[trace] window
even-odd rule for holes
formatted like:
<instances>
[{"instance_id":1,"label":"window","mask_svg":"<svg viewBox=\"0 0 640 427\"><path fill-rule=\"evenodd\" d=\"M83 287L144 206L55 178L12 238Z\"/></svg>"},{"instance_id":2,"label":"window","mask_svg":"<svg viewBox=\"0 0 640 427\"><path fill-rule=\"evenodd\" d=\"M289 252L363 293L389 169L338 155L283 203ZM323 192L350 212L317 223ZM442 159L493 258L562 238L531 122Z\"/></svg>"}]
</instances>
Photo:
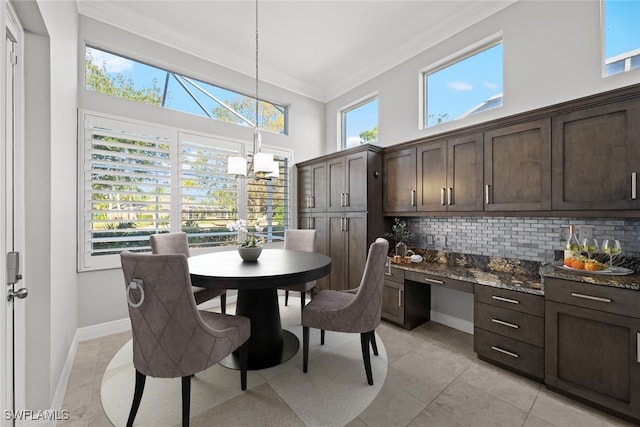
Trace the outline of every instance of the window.
<instances>
[{"instance_id":1,"label":"window","mask_svg":"<svg viewBox=\"0 0 640 427\"><path fill-rule=\"evenodd\" d=\"M378 142L378 99L374 98L342 111L341 115L342 119L342 149L348 149L363 144Z\"/></svg>"},{"instance_id":2,"label":"window","mask_svg":"<svg viewBox=\"0 0 640 427\"><path fill-rule=\"evenodd\" d=\"M253 127L256 119L254 98L179 74L152 66L92 47L85 46L85 67L86 89L135 101L154 105L246 126ZM285 107L261 100L259 107L258 125L260 129L281 134L287 134L287 111Z\"/></svg>"},{"instance_id":3,"label":"window","mask_svg":"<svg viewBox=\"0 0 640 427\"><path fill-rule=\"evenodd\" d=\"M640 68L640 28L637 23L640 19L640 2L627 0L603 0L604 32L604 75L608 76L638 68Z\"/></svg>"},{"instance_id":4,"label":"window","mask_svg":"<svg viewBox=\"0 0 640 427\"><path fill-rule=\"evenodd\" d=\"M502 106L503 66L503 56L502 41L489 44L474 50L453 61L447 61L446 65L437 67L423 73L424 99L424 115L423 120L426 127L431 127L439 124L456 120Z\"/></svg>"},{"instance_id":5,"label":"window","mask_svg":"<svg viewBox=\"0 0 640 427\"><path fill-rule=\"evenodd\" d=\"M236 244L236 234L226 229L226 224L239 218L246 219L252 224L259 220L263 230L259 236L267 242L282 241L289 222L289 153L277 152L273 156L280 164L280 178L272 180L239 179L226 173L227 156L244 154L244 143L194 134L179 130L81 112L80 122L84 124L80 156L80 173L79 270L117 267L119 263L118 255L122 250L149 251L149 235L158 233L181 230L187 233L191 248L211 248Z\"/></svg>"}]
</instances>

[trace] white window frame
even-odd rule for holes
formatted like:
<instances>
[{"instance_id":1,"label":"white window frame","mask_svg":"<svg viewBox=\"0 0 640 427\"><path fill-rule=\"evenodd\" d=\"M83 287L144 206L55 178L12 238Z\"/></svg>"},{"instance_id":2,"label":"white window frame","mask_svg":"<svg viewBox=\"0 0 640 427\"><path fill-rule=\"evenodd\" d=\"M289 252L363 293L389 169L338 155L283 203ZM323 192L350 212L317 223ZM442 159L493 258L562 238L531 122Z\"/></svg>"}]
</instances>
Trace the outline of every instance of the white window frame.
<instances>
[{"instance_id":1,"label":"white window frame","mask_svg":"<svg viewBox=\"0 0 640 427\"><path fill-rule=\"evenodd\" d=\"M428 126L428 121L425 113L427 108L427 101L425 81L427 74L431 74L463 60L491 47L502 43L504 48L503 32L500 31L482 39L437 61L427 66L420 69L418 73L418 88L419 92L418 101L418 130L424 130L434 128ZM505 94L503 90L503 104ZM505 62L503 57L503 68ZM452 121L447 123L456 122Z\"/></svg>"},{"instance_id":2,"label":"white window frame","mask_svg":"<svg viewBox=\"0 0 640 427\"><path fill-rule=\"evenodd\" d=\"M182 165L180 154L181 141L185 138L189 139L193 142L203 142L210 145L221 146L236 151L238 155L244 156L252 151L252 142L205 134L187 129L180 129L80 108L78 114L78 204L77 208L78 222L77 240L78 240L77 268L78 272L120 268L120 260L118 254L98 256L91 256L91 219L87 217L87 209L91 210L91 201L86 199L86 194L91 190L86 188L88 183L85 177L89 150L86 144L91 144L90 130L85 127L85 120L93 119L118 122L118 126L123 129L138 131L148 130L149 134L167 138L170 145L171 183L171 214L169 231L181 231L181 206L179 194L181 167L175 167ZM289 211L287 215L290 223L285 226L290 226L293 220L291 198L292 193L291 188L292 184L291 173L293 155L291 151L279 149L263 145L262 150L286 158L289 165L287 188L287 192L289 199L287 203ZM238 207L239 217L246 217L247 210L247 180L239 178L240 187L238 193ZM220 251L231 250L232 246L219 246L207 248L193 248L192 254ZM280 246L280 242L266 244L266 246Z\"/></svg>"},{"instance_id":3,"label":"white window frame","mask_svg":"<svg viewBox=\"0 0 640 427\"><path fill-rule=\"evenodd\" d=\"M379 130L379 116L380 118L379 109L379 99L378 92L374 92L366 95L338 109L337 114L337 150L341 151L346 149L345 145L346 141L343 141L343 137L345 132L344 126L346 113L372 101L378 98L378 120L377 124Z\"/></svg>"}]
</instances>

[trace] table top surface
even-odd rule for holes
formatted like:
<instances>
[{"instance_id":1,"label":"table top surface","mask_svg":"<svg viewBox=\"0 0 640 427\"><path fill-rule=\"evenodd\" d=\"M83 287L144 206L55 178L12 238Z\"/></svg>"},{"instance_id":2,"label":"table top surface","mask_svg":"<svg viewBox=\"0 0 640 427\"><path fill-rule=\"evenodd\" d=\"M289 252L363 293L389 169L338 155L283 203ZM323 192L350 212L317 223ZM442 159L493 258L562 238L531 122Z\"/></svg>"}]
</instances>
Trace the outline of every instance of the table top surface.
<instances>
[{"instance_id":1,"label":"table top surface","mask_svg":"<svg viewBox=\"0 0 640 427\"><path fill-rule=\"evenodd\" d=\"M331 260L328 256L318 253L280 249L264 249L256 262L244 262L236 251L217 252L194 256L188 258L190 273L193 285L204 287L246 289L255 289L300 284L317 279L329 274L331 267Z\"/></svg>"}]
</instances>

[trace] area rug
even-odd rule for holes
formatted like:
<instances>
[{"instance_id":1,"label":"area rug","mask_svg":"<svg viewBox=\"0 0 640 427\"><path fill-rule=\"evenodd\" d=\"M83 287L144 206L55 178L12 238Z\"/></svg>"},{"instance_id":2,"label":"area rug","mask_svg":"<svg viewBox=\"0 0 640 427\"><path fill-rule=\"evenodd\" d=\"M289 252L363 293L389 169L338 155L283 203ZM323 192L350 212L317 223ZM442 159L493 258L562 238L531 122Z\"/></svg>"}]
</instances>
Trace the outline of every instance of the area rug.
<instances>
[{"instance_id":1,"label":"area rug","mask_svg":"<svg viewBox=\"0 0 640 427\"><path fill-rule=\"evenodd\" d=\"M286 308L281 298L280 308L283 328L295 334L300 339L300 349L292 359L278 366L262 370L248 372L247 390L243 392L240 387L240 372L217 365L197 374L192 380L191 401L191 425L253 425L257 426L280 425L343 426L358 416L377 396L386 378L388 364L386 350L380 337L376 334L379 356L371 356L374 386L367 385L362 358L359 334L350 334L326 332L325 345L320 346L320 331L312 329L310 334L309 373L302 373L302 328L300 324L300 299L291 298ZM135 380L135 371L132 361L132 342L128 341L112 359L104 374L101 390L102 405L110 421L116 426L125 426L131 404ZM181 424L181 379L161 379L148 377L135 426L177 426ZM214 416L228 412L227 418L214 420ZM246 407L247 414L237 410Z\"/></svg>"}]
</instances>

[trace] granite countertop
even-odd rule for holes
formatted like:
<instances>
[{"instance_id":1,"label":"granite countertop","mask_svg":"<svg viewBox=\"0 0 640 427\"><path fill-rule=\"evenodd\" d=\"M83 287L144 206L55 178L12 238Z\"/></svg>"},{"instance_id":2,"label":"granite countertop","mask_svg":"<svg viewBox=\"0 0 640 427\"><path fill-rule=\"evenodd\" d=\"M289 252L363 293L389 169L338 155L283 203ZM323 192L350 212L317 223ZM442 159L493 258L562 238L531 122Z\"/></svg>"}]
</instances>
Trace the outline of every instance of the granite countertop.
<instances>
[{"instance_id":1,"label":"granite countertop","mask_svg":"<svg viewBox=\"0 0 640 427\"><path fill-rule=\"evenodd\" d=\"M423 256L424 260L419 263L392 263L392 267L410 271L420 272L436 276L501 288L538 295L544 295L544 277L576 281L595 285L616 287L634 290L640 290L640 277L635 260L623 260L617 265L626 266L633 269L635 273L623 276L599 275L589 273L573 272L556 268L552 263L543 263L532 261L471 254L465 254L417 248L412 251Z\"/></svg>"}]
</instances>

